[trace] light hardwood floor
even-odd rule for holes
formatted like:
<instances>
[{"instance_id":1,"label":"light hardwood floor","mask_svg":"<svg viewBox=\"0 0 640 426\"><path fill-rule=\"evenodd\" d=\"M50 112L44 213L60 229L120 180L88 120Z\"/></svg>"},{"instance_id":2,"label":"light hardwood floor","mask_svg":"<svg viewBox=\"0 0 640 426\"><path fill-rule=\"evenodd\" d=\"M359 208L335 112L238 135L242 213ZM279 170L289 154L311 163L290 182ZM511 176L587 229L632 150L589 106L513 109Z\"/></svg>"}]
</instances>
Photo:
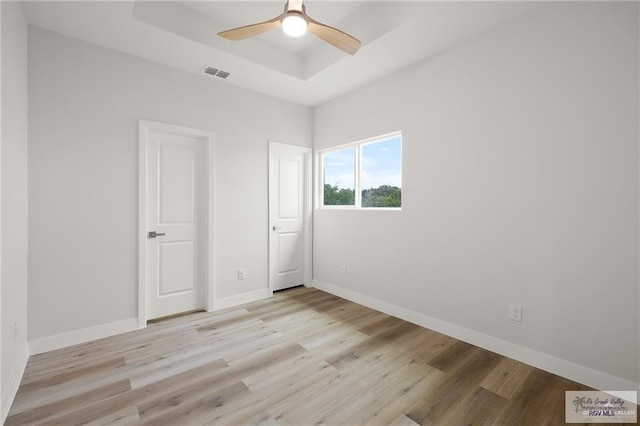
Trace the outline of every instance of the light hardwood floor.
<instances>
[{"instance_id":1,"label":"light hardwood floor","mask_svg":"<svg viewBox=\"0 0 640 426\"><path fill-rule=\"evenodd\" d=\"M590 390L587 387L446 336L314 289L302 287L278 293L273 298L214 313L195 313L154 323L140 330L31 357L6 425L146 424L163 425L238 424L290 425L325 424L347 425L480 424L511 425L564 424L564 390Z\"/></svg>"}]
</instances>

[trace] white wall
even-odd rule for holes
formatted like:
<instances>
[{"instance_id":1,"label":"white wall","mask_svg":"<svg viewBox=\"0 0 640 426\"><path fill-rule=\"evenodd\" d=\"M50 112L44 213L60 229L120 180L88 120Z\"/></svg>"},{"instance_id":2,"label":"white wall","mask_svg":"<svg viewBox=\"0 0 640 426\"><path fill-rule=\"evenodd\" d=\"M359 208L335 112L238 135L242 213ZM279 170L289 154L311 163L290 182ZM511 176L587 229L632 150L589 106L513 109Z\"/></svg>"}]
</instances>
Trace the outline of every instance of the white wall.
<instances>
[{"instance_id":1,"label":"white wall","mask_svg":"<svg viewBox=\"0 0 640 426\"><path fill-rule=\"evenodd\" d=\"M498 341L514 345L630 382L638 383L638 258L638 136L638 3L569 2L547 5L529 15L314 109L314 145L317 150L402 129L403 133L403 207L401 212L316 210L314 220L314 279L339 289L383 301ZM509 302L523 305L523 323L514 323L506 319ZM348 277L339 276L340 264L347 264Z\"/></svg>"},{"instance_id":2,"label":"white wall","mask_svg":"<svg viewBox=\"0 0 640 426\"><path fill-rule=\"evenodd\" d=\"M29 245L29 341L137 317L137 237L138 119L144 119L210 130L216 133L215 277L218 297L227 297L268 288L268 140L311 146L311 110L307 108L241 89L210 77L193 75L141 59L32 27L29 34ZM237 267L246 268L247 279L236 281Z\"/></svg>"},{"instance_id":3,"label":"white wall","mask_svg":"<svg viewBox=\"0 0 640 426\"><path fill-rule=\"evenodd\" d=\"M27 322L27 127L27 38L28 30L26 20L20 2L1 2L2 14L2 74L2 94L1 98L2 106L1 182L2 186L1 238L2 266L1 274L2 306L2 384L3 409L8 410L21 378L28 355L26 326ZM19 326L15 335L15 324ZM3 410L3 419L6 414Z\"/></svg>"}]
</instances>

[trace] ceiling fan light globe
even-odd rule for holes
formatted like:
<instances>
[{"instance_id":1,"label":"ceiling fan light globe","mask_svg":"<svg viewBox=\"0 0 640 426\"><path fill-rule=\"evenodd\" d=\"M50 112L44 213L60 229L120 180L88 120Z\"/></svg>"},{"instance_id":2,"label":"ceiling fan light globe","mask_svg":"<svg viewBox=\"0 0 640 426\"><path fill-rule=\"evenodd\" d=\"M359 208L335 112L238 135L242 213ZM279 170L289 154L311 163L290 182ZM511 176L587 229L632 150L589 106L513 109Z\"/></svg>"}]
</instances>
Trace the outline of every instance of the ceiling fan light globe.
<instances>
[{"instance_id":1,"label":"ceiling fan light globe","mask_svg":"<svg viewBox=\"0 0 640 426\"><path fill-rule=\"evenodd\" d=\"M290 13L283 19L282 24L282 28L284 33L289 36L294 37L300 37L307 33L307 22L300 14L294 13Z\"/></svg>"}]
</instances>

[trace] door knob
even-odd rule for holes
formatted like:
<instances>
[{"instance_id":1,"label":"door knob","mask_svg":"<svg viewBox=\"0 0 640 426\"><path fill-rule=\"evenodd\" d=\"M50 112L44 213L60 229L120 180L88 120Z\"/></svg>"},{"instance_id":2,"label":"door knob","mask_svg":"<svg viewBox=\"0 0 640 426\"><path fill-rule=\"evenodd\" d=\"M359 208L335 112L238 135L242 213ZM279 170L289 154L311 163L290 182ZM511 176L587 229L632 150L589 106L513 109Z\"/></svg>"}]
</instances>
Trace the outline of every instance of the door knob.
<instances>
[{"instance_id":1,"label":"door knob","mask_svg":"<svg viewBox=\"0 0 640 426\"><path fill-rule=\"evenodd\" d=\"M159 236L163 236L166 234L164 233L159 233L155 231L149 231L148 234L148 238L155 238Z\"/></svg>"},{"instance_id":2,"label":"door knob","mask_svg":"<svg viewBox=\"0 0 640 426\"><path fill-rule=\"evenodd\" d=\"M276 226L274 225L272 229L275 231L281 229L282 229L282 227Z\"/></svg>"}]
</instances>

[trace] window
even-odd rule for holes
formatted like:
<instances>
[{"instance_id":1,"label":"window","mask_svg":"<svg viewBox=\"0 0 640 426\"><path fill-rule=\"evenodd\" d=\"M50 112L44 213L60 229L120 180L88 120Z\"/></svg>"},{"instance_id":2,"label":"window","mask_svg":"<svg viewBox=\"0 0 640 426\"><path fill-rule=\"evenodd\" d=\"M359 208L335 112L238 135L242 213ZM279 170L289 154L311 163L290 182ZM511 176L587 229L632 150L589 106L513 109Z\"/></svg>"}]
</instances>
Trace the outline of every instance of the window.
<instances>
[{"instance_id":1,"label":"window","mask_svg":"<svg viewBox=\"0 0 640 426\"><path fill-rule=\"evenodd\" d=\"M322 188L320 192L320 206L324 207L375 208L401 208L402 168L402 139L400 131L392 134L382 136L346 145L341 147L323 151L319 153Z\"/></svg>"},{"instance_id":2,"label":"window","mask_svg":"<svg viewBox=\"0 0 640 426\"><path fill-rule=\"evenodd\" d=\"M324 205L334 205L351 206L355 205L355 195L354 191L355 185L355 168L356 151L355 147L351 147L331 152L329 152L323 155L324 185Z\"/></svg>"}]
</instances>

